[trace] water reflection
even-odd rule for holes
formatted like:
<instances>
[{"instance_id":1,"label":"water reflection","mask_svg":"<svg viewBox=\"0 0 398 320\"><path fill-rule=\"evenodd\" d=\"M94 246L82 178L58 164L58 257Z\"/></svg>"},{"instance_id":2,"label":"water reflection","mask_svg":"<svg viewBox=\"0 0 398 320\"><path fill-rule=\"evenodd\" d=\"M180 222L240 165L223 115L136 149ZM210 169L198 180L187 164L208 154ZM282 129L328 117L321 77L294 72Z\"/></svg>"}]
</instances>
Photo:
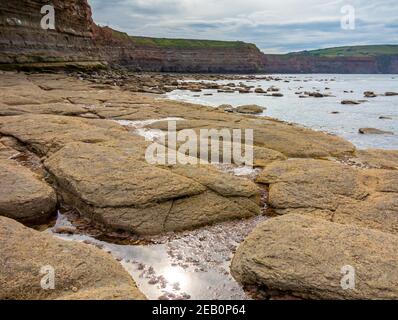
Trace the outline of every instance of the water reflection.
<instances>
[{"instance_id":1,"label":"water reflection","mask_svg":"<svg viewBox=\"0 0 398 320\"><path fill-rule=\"evenodd\" d=\"M55 234L63 239L82 242L96 246L108 252L123 265L133 278L142 292L150 299L193 299L197 300L206 299L246 300L248 296L233 278L230 273L230 263L236 248L257 224L265 220L264 216L260 216L247 220L227 222L196 230L156 237L151 239L158 244L134 246L130 245L119 245L97 240L89 235L69 234ZM64 225L70 227L65 216L60 213L54 231L61 230Z\"/></svg>"}]
</instances>

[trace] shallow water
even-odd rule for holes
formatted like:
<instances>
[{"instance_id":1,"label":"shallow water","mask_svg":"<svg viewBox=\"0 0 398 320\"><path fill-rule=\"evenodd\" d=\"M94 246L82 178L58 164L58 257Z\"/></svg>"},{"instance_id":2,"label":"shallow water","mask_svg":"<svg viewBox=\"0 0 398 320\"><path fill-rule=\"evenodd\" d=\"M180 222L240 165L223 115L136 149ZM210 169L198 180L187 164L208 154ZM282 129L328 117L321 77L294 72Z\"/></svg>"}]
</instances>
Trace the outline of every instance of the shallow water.
<instances>
[{"instance_id":1,"label":"shallow water","mask_svg":"<svg viewBox=\"0 0 398 320\"><path fill-rule=\"evenodd\" d=\"M254 218L238 221L226 222L192 231L170 234L152 238L154 245L117 245L97 240L88 235L70 234L54 234L59 237L66 240L82 242L96 246L108 252L123 265L133 278L142 292L150 299L174 300L179 299L192 299L196 300L207 299L243 300L250 299L230 274L230 263L236 248L253 229L258 224L266 220L265 216L259 216ZM73 229L72 225L64 215L59 213L57 222L52 230L56 232L60 228L68 228Z\"/></svg>"},{"instance_id":2,"label":"shallow water","mask_svg":"<svg viewBox=\"0 0 398 320\"><path fill-rule=\"evenodd\" d=\"M398 149L398 96L379 96L375 98L364 98L364 91L373 91L377 94L383 94L389 91L398 92L398 75L272 75L283 80L279 81L253 80L246 81L236 80L208 81L222 84L233 83L238 84L242 82L247 85L260 86L264 89L274 86L280 88L285 97L271 97L260 94L219 93L215 90L205 90L201 93L177 90L167 94L167 98L177 100L202 104L216 107L222 104L229 104L235 106L250 104L256 104L267 108L262 115L299 124L314 129L336 134L345 138L360 148L371 148ZM393 132L396 135L362 135L358 133L359 128L370 127ZM301 98L295 93L307 91L314 92L318 90L322 93L330 93L334 97L316 98ZM364 100L368 101L359 105L342 105L341 100ZM380 120L379 116L388 116L393 120ZM332 112L340 112L333 115Z\"/></svg>"}]
</instances>

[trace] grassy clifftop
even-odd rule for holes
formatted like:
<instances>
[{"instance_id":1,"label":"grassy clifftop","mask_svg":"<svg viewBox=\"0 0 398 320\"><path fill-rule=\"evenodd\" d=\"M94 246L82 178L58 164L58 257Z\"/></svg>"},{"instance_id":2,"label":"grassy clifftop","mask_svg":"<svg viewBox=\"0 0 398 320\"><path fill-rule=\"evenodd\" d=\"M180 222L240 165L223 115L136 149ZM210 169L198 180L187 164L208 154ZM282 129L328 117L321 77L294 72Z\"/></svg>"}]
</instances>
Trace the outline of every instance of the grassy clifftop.
<instances>
[{"instance_id":1,"label":"grassy clifftop","mask_svg":"<svg viewBox=\"0 0 398 320\"><path fill-rule=\"evenodd\" d=\"M291 54L298 55L305 55L319 57L367 57L385 55L398 55L398 45L369 45L367 46L353 46L339 47L323 49L293 53Z\"/></svg>"},{"instance_id":2,"label":"grassy clifftop","mask_svg":"<svg viewBox=\"0 0 398 320\"><path fill-rule=\"evenodd\" d=\"M240 41L227 41L205 40L181 39L159 38L144 37L134 36L130 36L130 39L135 43L139 45L147 45L168 48L194 49L219 48L256 48L255 44L251 44Z\"/></svg>"},{"instance_id":3,"label":"grassy clifftop","mask_svg":"<svg viewBox=\"0 0 398 320\"><path fill-rule=\"evenodd\" d=\"M130 36L126 33L115 30L108 27L101 27L101 29L110 35L115 39L123 41L130 41L136 45L141 46L148 46L165 48L180 49L230 49L249 48L258 50L256 45L248 43L241 41L228 41L206 40L184 39L158 38L147 37L137 36Z\"/></svg>"}]
</instances>

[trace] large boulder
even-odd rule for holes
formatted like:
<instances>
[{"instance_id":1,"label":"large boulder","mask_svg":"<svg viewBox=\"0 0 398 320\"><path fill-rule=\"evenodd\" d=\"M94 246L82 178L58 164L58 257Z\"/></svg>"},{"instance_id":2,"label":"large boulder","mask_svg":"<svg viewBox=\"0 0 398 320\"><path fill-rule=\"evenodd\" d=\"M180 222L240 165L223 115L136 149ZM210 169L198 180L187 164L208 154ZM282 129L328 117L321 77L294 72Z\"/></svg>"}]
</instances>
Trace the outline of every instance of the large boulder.
<instances>
[{"instance_id":1,"label":"large boulder","mask_svg":"<svg viewBox=\"0 0 398 320\"><path fill-rule=\"evenodd\" d=\"M0 215L15 219L22 222L31 222L33 223L43 221L56 211L57 197L53 189L37 175L28 169L10 160L0 160Z\"/></svg>"},{"instance_id":2,"label":"large boulder","mask_svg":"<svg viewBox=\"0 0 398 320\"><path fill-rule=\"evenodd\" d=\"M398 256L397 252L398 236L355 226L343 225L301 215L292 214L268 220L257 227L239 247L232 263L232 274L241 283L245 285L257 285L268 291L270 296L283 294L306 299L398 299ZM343 272L354 271L351 282L346 283ZM354 285L347 288L341 284Z\"/></svg>"},{"instance_id":3,"label":"large boulder","mask_svg":"<svg viewBox=\"0 0 398 320\"><path fill-rule=\"evenodd\" d=\"M96 120L62 116L52 115L28 114L26 115L0 117L0 132L6 135L14 137L20 141L27 145L39 155L44 156L57 151L68 143L78 141L89 143L105 143L109 141L117 139L121 140L130 138L126 129L112 121ZM137 137L135 143L139 144Z\"/></svg>"},{"instance_id":4,"label":"large boulder","mask_svg":"<svg viewBox=\"0 0 398 320\"><path fill-rule=\"evenodd\" d=\"M259 114L263 113L265 109L267 108L256 105L243 105L236 108L236 112L244 114Z\"/></svg>"},{"instance_id":5,"label":"large boulder","mask_svg":"<svg viewBox=\"0 0 398 320\"><path fill-rule=\"evenodd\" d=\"M278 214L285 214L298 213L320 218L343 224L352 224L391 233L398 234L398 172L394 170L366 169L360 170L331 161L306 159L296 159L292 160L275 162L268 166L257 178L257 182L269 185L269 204Z\"/></svg>"},{"instance_id":6,"label":"large boulder","mask_svg":"<svg viewBox=\"0 0 398 320\"><path fill-rule=\"evenodd\" d=\"M277 211L301 209L321 209L334 211L342 204L356 200L362 200L370 193L363 183L364 178L360 172L348 166L343 165L331 161L307 159L292 159L294 160L281 161L275 162L268 166L257 178L257 182L270 185L269 194L269 203Z\"/></svg>"},{"instance_id":7,"label":"large boulder","mask_svg":"<svg viewBox=\"0 0 398 320\"><path fill-rule=\"evenodd\" d=\"M253 216L260 213L258 188L251 181L231 177L218 171L202 168L186 168L174 171L169 169L152 166L121 149L81 143L71 143L52 156L45 162L45 166L53 176L59 191L64 201L78 208L80 212L112 228L127 230L142 234L152 234L201 226L223 220Z\"/></svg>"},{"instance_id":8,"label":"large boulder","mask_svg":"<svg viewBox=\"0 0 398 320\"><path fill-rule=\"evenodd\" d=\"M92 246L58 239L48 233L41 233L25 227L11 219L0 217L0 300L15 300L76 299L92 300L103 299L145 299L144 295L138 290L133 280L122 266L108 254ZM54 289L44 290L40 284L49 269L44 268L53 267L55 277Z\"/></svg>"}]
</instances>

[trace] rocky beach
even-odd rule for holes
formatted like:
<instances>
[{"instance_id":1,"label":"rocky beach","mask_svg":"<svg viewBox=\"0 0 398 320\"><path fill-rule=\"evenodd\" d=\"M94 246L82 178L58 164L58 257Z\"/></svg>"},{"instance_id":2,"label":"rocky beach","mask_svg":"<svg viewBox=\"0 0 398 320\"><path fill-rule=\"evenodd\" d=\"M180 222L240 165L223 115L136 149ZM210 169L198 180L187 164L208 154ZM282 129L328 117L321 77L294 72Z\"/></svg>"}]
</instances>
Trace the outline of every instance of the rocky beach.
<instances>
[{"instance_id":1,"label":"rocky beach","mask_svg":"<svg viewBox=\"0 0 398 320\"><path fill-rule=\"evenodd\" d=\"M131 85L144 86L145 78L126 76L125 85L119 86L117 75L109 84L109 77L90 76L91 81L83 80L82 74L53 74L1 72L1 139L1 215L2 299L143 298L131 278L118 260L96 248L94 241L84 243L66 242L50 233L57 210L66 208L75 215L69 227L56 230L61 234L94 236L109 243L147 245L158 242L156 236L198 229L228 221L264 216L269 218L256 223L247 232L250 236L237 246L231 268L232 275L245 288L257 287L265 298L285 296L304 298L327 299L361 298L368 299L396 298L397 232L398 152L390 150L358 150L350 143L339 137L307 129L273 119L169 100L131 89ZM254 171L242 176L237 173L240 166L234 165L229 169L212 165L149 165L143 156L149 143L143 136L152 130L167 130L164 119L177 119L177 129L228 128L254 128ZM58 285L53 292L40 291L40 263L54 265ZM356 266L359 278L356 289L348 292L340 288L340 269L346 265ZM117 271L118 275L110 276L105 266ZM166 87L168 77L159 76ZM23 227L20 222L36 229Z\"/></svg>"},{"instance_id":2,"label":"rocky beach","mask_svg":"<svg viewBox=\"0 0 398 320\"><path fill-rule=\"evenodd\" d=\"M277 55L262 53L254 44L239 42L134 37L94 23L90 6L86 0L54 1L57 23L53 30L40 28L41 8L47 1L23 0L0 3L0 300L369 300L398 299L398 151L395 145L398 89L395 82L398 65L397 46L359 47L357 55L352 56L352 47L331 57L331 50ZM325 118L328 124L336 124L346 111L352 116L341 126L358 125L349 137L330 126L322 129L301 119ZM202 138L203 130L221 132L252 132L237 143L234 139L228 148L212 142L226 139ZM236 159L231 162L213 161L214 151L226 159L235 147L252 151L252 158ZM185 160L163 163L148 160L148 151L155 147L165 155ZM387 74L354 89L349 86L370 77L367 73ZM365 111L360 117L350 110L366 110L368 105L380 125L376 127ZM331 73L359 73L363 77L350 82ZM188 146L184 139L171 140L171 135L200 137ZM326 73L330 75L291 76L286 73ZM278 113L279 106L286 106L287 111ZM323 114L314 116L322 108L329 118ZM259 97L265 104L255 103ZM292 119L285 115L301 115Z\"/></svg>"}]
</instances>

